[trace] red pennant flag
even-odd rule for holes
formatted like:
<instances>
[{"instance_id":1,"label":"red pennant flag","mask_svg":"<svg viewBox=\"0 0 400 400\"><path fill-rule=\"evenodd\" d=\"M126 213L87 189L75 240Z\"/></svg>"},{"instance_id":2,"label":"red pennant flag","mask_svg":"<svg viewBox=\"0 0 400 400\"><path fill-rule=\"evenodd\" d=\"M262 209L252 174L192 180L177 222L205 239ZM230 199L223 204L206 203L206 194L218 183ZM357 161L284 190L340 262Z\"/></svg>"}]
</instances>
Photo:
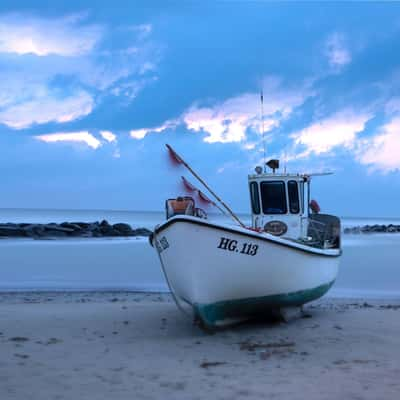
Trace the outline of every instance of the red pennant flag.
<instances>
[{"instance_id":1,"label":"red pennant flag","mask_svg":"<svg viewBox=\"0 0 400 400\"><path fill-rule=\"evenodd\" d=\"M198 189L185 178L186 177L181 176L183 185L185 190L190 193L196 193L198 197L199 203L203 204L203 206L207 205L215 205L215 203L210 199L202 192Z\"/></svg>"},{"instance_id":2,"label":"red pennant flag","mask_svg":"<svg viewBox=\"0 0 400 400\"><path fill-rule=\"evenodd\" d=\"M210 199L202 192L199 189L198 191L198 195L200 202L207 205L214 204L214 202Z\"/></svg>"},{"instance_id":3,"label":"red pennant flag","mask_svg":"<svg viewBox=\"0 0 400 400\"><path fill-rule=\"evenodd\" d=\"M172 148L170 145L166 144L168 151L169 158L172 164L176 166L182 164L183 164L183 162L181 158L178 155Z\"/></svg>"},{"instance_id":4,"label":"red pennant flag","mask_svg":"<svg viewBox=\"0 0 400 400\"><path fill-rule=\"evenodd\" d=\"M181 176L183 185L186 191L192 193L198 191L198 189L189 182L185 177Z\"/></svg>"}]
</instances>

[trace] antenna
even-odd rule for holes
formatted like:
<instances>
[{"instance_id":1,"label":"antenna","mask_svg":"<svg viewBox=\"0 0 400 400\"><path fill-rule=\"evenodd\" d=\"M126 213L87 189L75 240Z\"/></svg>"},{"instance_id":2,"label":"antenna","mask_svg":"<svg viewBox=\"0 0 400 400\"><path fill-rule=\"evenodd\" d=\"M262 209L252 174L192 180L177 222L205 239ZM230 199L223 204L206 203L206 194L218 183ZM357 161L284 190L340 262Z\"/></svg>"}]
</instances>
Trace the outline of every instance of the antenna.
<instances>
[{"instance_id":1,"label":"antenna","mask_svg":"<svg viewBox=\"0 0 400 400\"><path fill-rule=\"evenodd\" d=\"M263 102L263 89L261 88L260 98L261 100L261 129L262 133L263 149L263 164L264 174L266 171L266 155L265 140L264 125L264 121Z\"/></svg>"},{"instance_id":2,"label":"antenna","mask_svg":"<svg viewBox=\"0 0 400 400\"><path fill-rule=\"evenodd\" d=\"M288 173L287 172L287 157L286 148L285 146L284 153L284 174Z\"/></svg>"}]
</instances>

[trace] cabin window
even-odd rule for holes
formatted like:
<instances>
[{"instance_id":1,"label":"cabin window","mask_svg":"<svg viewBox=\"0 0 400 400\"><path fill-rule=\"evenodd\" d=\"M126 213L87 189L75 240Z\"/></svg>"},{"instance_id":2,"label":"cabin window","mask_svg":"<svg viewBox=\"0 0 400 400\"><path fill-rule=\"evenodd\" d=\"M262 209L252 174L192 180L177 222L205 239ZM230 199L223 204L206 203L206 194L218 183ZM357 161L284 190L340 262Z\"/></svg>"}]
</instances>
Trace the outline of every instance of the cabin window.
<instances>
[{"instance_id":1,"label":"cabin window","mask_svg":"<svg viewBox=\"0 0 400 400\"><path fill-rule=\"evenodd\" d=\"M261 183L262 207L264 214L286 214L287 212L285 185L284 181L268 181Z\"/></svg>"},{"instance_id":2,"label":"cabin window","mask_svg":"<svg viewBox=\"0 0 400 400\"><path fill-rule=\"evenodd\" d=\"M288 187L289 207L290 213L294 214L298 214L300 210L298 187L297 181L291 180L292 181L288 181Z\"/></svg>"},{"instance_id":3,"label":"cabin window","mask_svg":"<svg viewBox=\"0 0 400 400\"><path fill-rule=\"evenodd\" d=\"M300 195L301 209L301 213L305 214L304 203L304 182L299 182L300 188Z\"/></svg>"},{"instance_id":4,"label":"cabin window","mask_svg":"<svg viewBox=\"0 0 400 400\"><path fill-rule=\"evenodd\" d=\"M255 182L251 182L250 185L250 190L251 200L252 210L253 214L260 214L260 206L259 195L258 184Z\"/></svg>"}]
</instances>

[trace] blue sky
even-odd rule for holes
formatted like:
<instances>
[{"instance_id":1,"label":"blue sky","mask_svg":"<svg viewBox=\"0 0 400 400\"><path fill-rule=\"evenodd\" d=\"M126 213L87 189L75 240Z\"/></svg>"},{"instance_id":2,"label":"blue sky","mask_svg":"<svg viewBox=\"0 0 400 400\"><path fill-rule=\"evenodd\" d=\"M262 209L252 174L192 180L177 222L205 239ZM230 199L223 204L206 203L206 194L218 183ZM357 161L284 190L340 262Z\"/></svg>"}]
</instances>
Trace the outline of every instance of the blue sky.
<instances>
[{"instance_id":1,"label":"blue sky","mask_svg":"<svg viewBox=\"0 0 400 400\"><path fill-rule=\"evenodd\" d=\"M184 171L172 169L167 161L164 143L173 145L236 211L248 211L247 175L262 161L262 142L260 132L260 88L264 93L265 140L268 158L280 158L292 172L335 171L333 177L315 178L313 189L323 211L346 216L399 216L400 178L400 3L315 3L217 2L122 1L112 5L109 1L33 2L2 1L0 5L0 169L2 173L2 192L0 207L79 208L162 210L164 199L180 193L179 178Z\"/></svg>"}]
</instances>

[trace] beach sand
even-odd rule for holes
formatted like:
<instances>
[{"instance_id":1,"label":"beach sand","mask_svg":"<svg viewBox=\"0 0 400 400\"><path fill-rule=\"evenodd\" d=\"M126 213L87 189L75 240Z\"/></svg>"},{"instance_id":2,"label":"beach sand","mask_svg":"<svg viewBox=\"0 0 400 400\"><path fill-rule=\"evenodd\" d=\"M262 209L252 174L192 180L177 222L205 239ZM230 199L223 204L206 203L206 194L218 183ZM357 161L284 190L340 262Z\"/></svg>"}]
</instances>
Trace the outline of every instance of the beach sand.
<instances>
[{"instance_id":1,"label":"beach sand","mask_svg":"<svg viewBox=\"0 0 400 400\"><path fill-rule=\"evenodd\" d=\"M262 398L295 399L400 399L400 302L340 300L327 299L307 306L310 316L287 323L261 321L245 324L211 334L206 333L181 314L168 294L100 293L10 293L0 295L0 399L97 399L258 399Z\"/></svg>"}]
</instances>

